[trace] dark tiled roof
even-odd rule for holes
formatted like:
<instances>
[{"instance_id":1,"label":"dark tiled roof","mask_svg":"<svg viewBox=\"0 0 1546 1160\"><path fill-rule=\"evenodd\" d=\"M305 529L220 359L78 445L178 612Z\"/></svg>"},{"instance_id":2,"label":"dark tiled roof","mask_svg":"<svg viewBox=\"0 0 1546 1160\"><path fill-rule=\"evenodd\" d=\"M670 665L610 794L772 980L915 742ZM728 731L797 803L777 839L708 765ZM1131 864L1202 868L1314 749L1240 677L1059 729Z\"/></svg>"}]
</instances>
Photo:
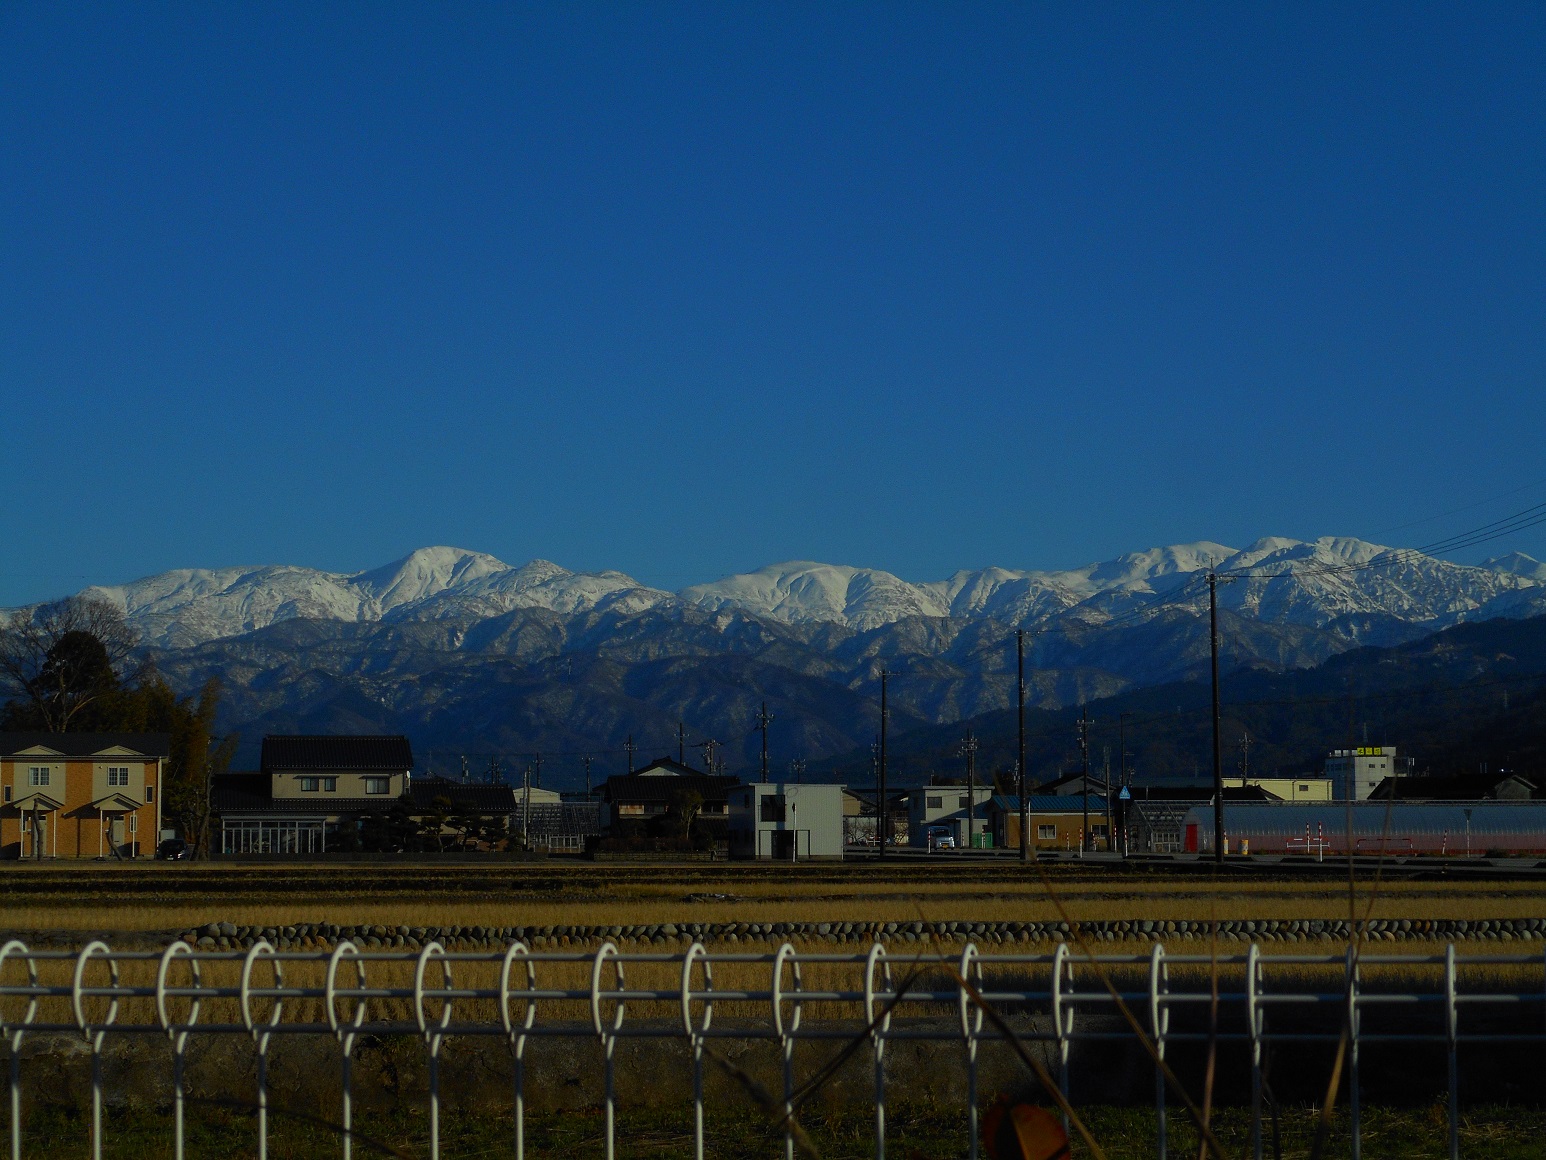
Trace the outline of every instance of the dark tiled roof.
<instances>
[{"instance_id":1,"label":"dark tiled roof","mask_svg":"<svg viewBox=\"0 0 1546 1160\"><path fill-rule=\"evenodd\" d=\"M702 771L681 763L668 757L659 757L639 769L634 771L633 776L647 775L650 771L660 771L650 776L708 776Z\"/></svg>"},{"instance_id":2,"label":"dark tiled roof","mask_svg":"<svg viewBox=\"0 0 1546 1160\"><path fill-rule=\"evenodd\" d=\"M0 753L10 757L26 749L43 746L70 757L85 757L95 755L106 749L118 746L148 756L168 757L170 752L169 736L161 733L73 733L8 732L0 734Z\"/></svg>"},{"instance_id":3,"label":"dark tiled roof","mask_svg":"<svg viewBox=\"0 0 1546 1160\"><path fill-rule=\"evenodd\" d=\"M510 813L516 810L516 791L508 786L465 783L437 777L417 779L410 782L409 793L411 807L415 812L433 809L436 798L448 798L452 813Z\"/></svg>"},{"instance_id":4,"label":"dark tiled roof","mask_svg":"<svg viewBox=\"0 0 1546 1160\"><path fill-rule=\"evenodd\" d=\"M292 770L387 771L402 772L412 768L413 758L408 738L401 735L271 735L263 739L261 762L264 772Z\"/></svg>"},{"instance_id":5,"label":"dark tiled roof","mask_svg":"<svg viewBox=\"0 0 1546 1160\"><path fill-rule=\"evenodd\" d=\"M1405 777L1386 777L1371 792L1371 798L1385 799L1393 797L1399 800L1480 800L1510 794L1519 799L1536 797L1540 789L1532 779L1522 775L1492 773L1445 776L1424 775Z\"/></svg>"},{"instance_id":6,"label":"dark tiled roof","mask_svg":"<svg viewBox=\"0 0 1546 1160\"><path fill-rule=\"evenodd\" d=\"M620 775L609 778L602 789L605 799L611 802L625 801L632 802L668 801L678 793L688 790L696 792L706 801L727 801L729 792L741 783L733 776L710 776L699 774L672 776L647 776L636 773L632 775Z\"/></svg>"}]
</instances>

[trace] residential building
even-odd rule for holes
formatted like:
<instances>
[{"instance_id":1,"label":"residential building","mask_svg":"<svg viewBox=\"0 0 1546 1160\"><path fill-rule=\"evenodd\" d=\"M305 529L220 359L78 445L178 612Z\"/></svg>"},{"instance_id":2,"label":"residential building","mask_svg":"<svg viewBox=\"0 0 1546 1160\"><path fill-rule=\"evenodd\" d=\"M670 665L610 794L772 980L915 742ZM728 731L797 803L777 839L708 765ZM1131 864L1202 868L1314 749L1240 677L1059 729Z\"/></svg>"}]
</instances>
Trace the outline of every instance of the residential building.
<instances>
[{"instance_id":1,"label":"residential building","mask_svg":"<svg viewBox=\"0 0 1546 1160\"><path fill-rule=\"evenodd\" d=\"M170 752L168 736L160 733L0 733L0 856L7 858L128 858L152 855L160 837L163 773Z\"/></svg>"},{"instance_id":2,"label":"residential building","mask_svg":"<svg viewBox=\"0 0 1546 1160\"><path fill-rule=\"evenodd\" d=\"M648 821L669 811L673 802L695 793L702 802L697 817L712 832L722 838L728 815L728 799L731 791L741 783L736 777L710 775L663 756L634 773L609 777L600 790L610 809L610 823L613 827L629 821Z\"/></svg>"},{"instance_id":3,"label":"residential building","mask_svg":"<svg viewBox=\"0 0 1546 1160\"><path fill-rule=\"evenodd\" d=\"M260 773L229 774L216 779L212 792L212 813L219 818L219 851L228 854L319 854L339 847L339 826L357 826L361 817L390 813L408 792L413 756L408 739L400 735L274 735L263 738Z\"/></svg>"},{"instance_id":4,"label":"residential building","mask_svg":"<svg viewBox=\"0 0 1546 1160\"><path fill-rule=\"evenodd\" d=\"M1278 800L1294 802L1326 801L1334 800L1335 783L1332 778L1321 775L1308 775L1300 777L1225 776L1222 781L1226 790L1256 787Z\"/></svg>"},{"instance_id":5,"label":"residential building","mask_svg":"<svg viewBox=\"0 0 1546 1160\"><path fill-rule=\"evenodd\" d=\"M1381 781L1370 794L1371 799L1389 799L1421 801L1497 800L1518 801L1542 798L1542 790L1535 780L1524 775L1505 772L1494 772L1449 776L1394 776Z\"/></svg>"},{"instance_id":6,"label":"residential building","mask_svg":"<svg viewBox=\"0 0 1546 1160\"><path fill-rule=\"evenodd\" d=\"M1364 800L1370 797L1376 785L1397 772L1397 749L1390 746L1370 747L1366 746L1353 749L1333 750L1326 759L1324 769L1326 777L1333 782L1333 800Z\"/></svg>"},{"instance_id":7,"label":"residential building","mask_svg":"<svg viewBox=\"0 0 1546 1160\"><path fill-rule=\"evenodd\" d=\"M928 785L911 790L908 796L908 839L913 847L927 847L929 830L942 826L948 828L957 847L964 848L968 845L967 823L970 816L972 833L980 845L992 843L987 807L993 796L993 787L989 784L976 786L975 791L969 798L967 787L956 785Z\"/></svg>"},{"instance_id":8,"label":"residential building","mask_svg":"<svg viewBox=\"0 0 1546 1160\"><path fill-rule=\"evenodd\" d=\"M841 859L844 855L845 796L842 786L823 784L755 783L738 786L729 795L728 831L730 856L784 861L804 859Z\"/></svg>"},{"instance_id":9,"label":"residential building","mask_svg":"<svg viewBox=\"0 0 1546 1160\"><path fill-rule=\"evenodd\" d=\"M1030 849L1037 850L1080 850L1085 819L1084 799L1081 793L1075 795L1053 794L1028 795L1026 802ZM993 795L989 800L988 820L996 845L1017 849L1020 843L1020 800L1018 795ZM1090 835L1093 849L1110 850L1111 835L1107 827L1105 798L1092 795L1089 800Z\"/></svg>"}]
</instances>

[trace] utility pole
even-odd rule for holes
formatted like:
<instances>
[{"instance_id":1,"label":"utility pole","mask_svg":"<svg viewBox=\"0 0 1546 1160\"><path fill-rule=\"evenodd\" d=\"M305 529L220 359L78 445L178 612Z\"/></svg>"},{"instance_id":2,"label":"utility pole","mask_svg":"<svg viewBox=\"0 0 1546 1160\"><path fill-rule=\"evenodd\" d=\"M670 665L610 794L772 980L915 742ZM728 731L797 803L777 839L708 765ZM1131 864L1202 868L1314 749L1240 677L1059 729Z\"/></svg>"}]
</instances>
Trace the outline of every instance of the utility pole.
<instances>
[{"instance_id":1,"label":"utility pole","mask_svg":"<svg viewBox=\"0 0 1546 1160\"><path fill-rule=\"evenodd\" d=\"M1119 715L1119 771L1118 778L1120 786L1125 789L1128 785L1127 762L1128 755L1125 744L1125 721L1129 713L1124 712ZM1118 809L1118 824L1121 831L1121 848L1124 858L1127 852L1127 835L1128 801L1121 800Z\"/></svg>"},{"instance_id":2,"label":"utility pole","mask_svg":"<svg viewBox=\"0 0 1546 1160\"><path fill-rule=\"evenodd\" d=\"M1089 795L1088 789L1089 781L1089 732L1088 708L1084 707L1078 727L1078 734L1082 760L1083 822L1081 833L1081 845L1080 856L1090 848Z\"/></svg>"},{"instance_id":3,"label":"utility pole","mask_svg":"<svg viewBox=\"0 0 1546 1160\"><path fill-rule=\"evenodd\" d=\"M793 759L789 764L789 771L796 784L803 784L803 776L806 766L806 759L802 758Z\"/></svg>"},{"instance_id":4,"label":"utility pole","mask_svg":"<svg viewBox=\"0 0 1546 1160\"><path fill-rule=\"evenodd\" d=\"M522 837L522 850L530 850L529 818L530 810L530 795L532 768L529 762L523 769Z\"/></svg>"},{"instance_id":5,"label":"utility pole","mask_svg":"<svg viewBox=\"0 0 1546 1160\"><path fill-rule=\"evenodd\" d=\"M631 734L628 734L623 747L626 753L627 763L627 772L630 776L634 771L634 757L636 746Z\"/></svg>"},{"instance_id":6,"label":"utility pole","mask_svg":"<svg viewBox=\"0 0 1546 1160\"><path fill-rule=\"evenodd\" d=\"M685 725L683 721L679 720L678 729L678 746L679 752L678 763L685 766Z\"/></svg>"},{"instance_id":7,"label":"utility pole","mask_svg":"<svg viewBox=\"0 0 1546 1160\"><path fill-rule=\"evenodd\" d=\"M1211 571L1206 575L1209 590L1210 636L1213 781L1215 793L1214 857L1216 863L1222 864L1224 859L1225 826L1220 733L1221 727L1219 681L1217 615L1217 574Z\"/></svg>"},{"instance_id":8,"label":"utility pole","mask_svg":"<svg viewBox=\"0 0 1546 1160\"><path fill-rule=\"evenodd\" d=\"M760 767L762 783L766 784L768 780L769 767L768 760L768 727L773 719L773 714L769 713L766 703L764 700L756 717L761 733L761 760Z\"/></svg>"},{"instance_id":9,"label":"utility pole","mask_svg":"<svg viewBox=\"0 0 1546 1160\"><path fill-rule=\"evenodd\" d=\"M1108 851L1115 849L1114 842L1113 813L1111 797L1110 757L1109 746L1103 746L1103 793L1107 826L1107 835Z\"/></svg>"},{"instance_id":10,"label":"utility pole","mask_svg":"<svg viewBox=\"0 0 1546 1160\"><path fill-rule=\"evenodd\" d=\"M470 770L467 756L462 754L461 759L462 780L465 784L470 781Z\"/></svg>"},{"instance_id":11,"label":"utility pole","mask_svg":"<svg viewBox=\"0 0 1546 1160\"><path fill-rule=\"evenodd\" d=\"M979 745L972 731L968 729L961 751L966 759L967 789L966 848L974 849L973 835L975 808L975 754Z\"/></svg>"},{"instance_id":12,"label":"utility pole","mask_svg":"<svg viewBox=\"0 0 1546 1160\"><path fill-rule=\"evenodd\" d=\"M1017 791L1019 803L1020 858L1023 863L1029 860L1027 783L1026 774L1024 699L1024 629L1018 629L1016 633L1017 647L1017 716L1018 734Z\"/></svg>"},{"instance_id":13,"label":"utility pole","mask_svg":"<svg viewBox=\"0 0 1546 1160\"><path fill-rule=\"evenodd\" d=\"M582 759L584 767L585 787L587 799L591 796L592 791L591 772L591 767L593 759L592 755L586 754Z\"/></svg>"},{"instance_id":14,"label":"utility pole","mask_svg":"<svg viewBox=\"0 0 1546 1160\"><path fill-rule=\"evenodd\" d=\"M540 751L534 754L534 771L533 784L540 787L541 768L543 761Z\"/></svg>"},{"instance_id":15,"label":"utility pole","mask_svg":"<svg viewBox=\"0 0 1546 1160\"><path fill-rule=\"evenodd\" d=\"M1250 735L1248 731L1243 731L1240 741L1242 756L1240 767L1243 781L1249 778L1249 751L1254 739Z\"/></svg>"},{"instance_id":16,"label":"utility pole","mask_svg":"<svg viewBox=\"0 0 1546 1160\"><path fill-rule=\"evenodd\" d=\"M887 795L887 723L889 714L888 705L888 670L882 669L880 673L881 690L880 731L878 763L878 856L884 860L889 839L889 815Z\"/></svg>"}]
</instances>

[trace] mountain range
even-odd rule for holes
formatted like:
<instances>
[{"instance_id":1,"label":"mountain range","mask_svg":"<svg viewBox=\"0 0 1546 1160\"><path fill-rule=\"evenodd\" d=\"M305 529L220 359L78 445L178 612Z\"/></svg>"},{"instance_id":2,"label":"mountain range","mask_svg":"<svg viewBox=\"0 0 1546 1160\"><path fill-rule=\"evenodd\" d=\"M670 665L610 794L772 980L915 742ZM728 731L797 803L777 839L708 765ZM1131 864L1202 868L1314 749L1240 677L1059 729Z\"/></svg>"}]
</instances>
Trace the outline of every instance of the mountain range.
<instances>
[{"instance_id":1,"label":"mountain range","mask_svg":"<svg viewBox=\"0 0 1546 1160\"><path fill-rule=\"evenodd\" d=\"M1049 709L1206 673L1206 572L1211 568L1230 580L1219 587L1221 644L1228 670L1301 670L1360 645L1399 645L1466 621L1546 614L1546 566L1519 553L1471 567L1348 538L1268 539L1241 550L1206 542L1155 548L1060 572L986 568L918 584L880 570L796 561L668 593L614 571L574 572L540 559L517 567L480 552L433 546L373 570L345 574L291 566L180 570L84 592L122 607L167 679L184 691L218 675L228 689L221 723L245 737L244 755L266 731L407 731L423 754L566 754L571 775L582 752L617 754L631 734L643 754L670 750L682 721L694 744L714 739L730 771L746 772L758 748L752 723L764 699L778 716L769 738L775 761L819 759L867 746L875 730L879 673L890 670L892 726L899 731L961 720L1013 704L1015 630L1025 630L1030 704Z\"/></svg>"}]
</instances>

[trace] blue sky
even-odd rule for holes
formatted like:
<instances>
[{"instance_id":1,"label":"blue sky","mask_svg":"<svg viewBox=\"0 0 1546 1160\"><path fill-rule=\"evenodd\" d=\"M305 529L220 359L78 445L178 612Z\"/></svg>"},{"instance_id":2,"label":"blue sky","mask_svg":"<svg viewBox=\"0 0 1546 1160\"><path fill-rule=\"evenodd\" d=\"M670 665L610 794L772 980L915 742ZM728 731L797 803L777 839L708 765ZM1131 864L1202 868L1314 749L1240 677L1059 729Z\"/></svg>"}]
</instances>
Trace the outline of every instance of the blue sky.
<instances>
[{"instance_id":1,"label":"blue sky","mask_svg":"<svg viewBox=\"0 0 1546 1160\"><path fill-rule=\"evenodd\" d=\"M985 565L1063 567L1162 542L1350 534L1415 545L1546 499L1546 123L1546 10L1537 5L249 5L0 6L0 395L10 447L0 510L0 605L175 567L280 562L359 570L435 542L630 574L671 588L790 557L879 566L918 580ZM1471 553L1546 552L1546 527ZM1522 487L1464 514L1393 528Z\"/></svg>"}]
</instances>

